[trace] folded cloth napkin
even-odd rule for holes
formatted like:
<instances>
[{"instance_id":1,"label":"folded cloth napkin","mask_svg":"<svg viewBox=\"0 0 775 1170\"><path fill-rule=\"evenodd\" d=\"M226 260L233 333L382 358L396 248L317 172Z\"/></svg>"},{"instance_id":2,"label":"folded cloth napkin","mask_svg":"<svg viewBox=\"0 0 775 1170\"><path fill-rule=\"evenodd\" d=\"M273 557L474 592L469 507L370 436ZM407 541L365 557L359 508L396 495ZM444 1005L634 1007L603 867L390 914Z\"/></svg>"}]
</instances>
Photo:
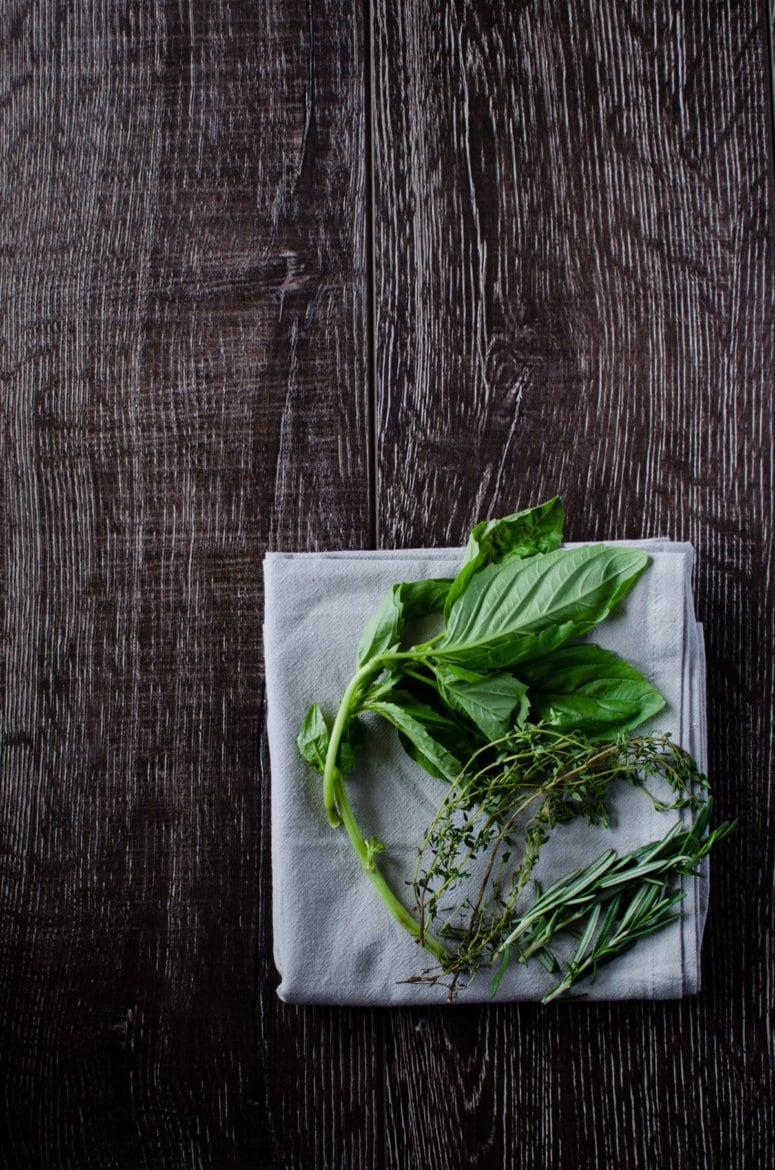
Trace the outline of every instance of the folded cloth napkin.
<instances>
[{"instance_id":1,"label":"folded cloth napkin","mask_svg":"<svg viewBox=\"0 0 775 1170\"><path fill-rule=\"evenodd\" d=\"M423 1005L448 1002L445 987L403 980L433 967L433 960L390 916L358 862L343 829L331 829L324 814L321 779L298 755L295 738L308 704L315 699L331 717L355 668L355 650L363 626L385 591L397 581L454 575L462 559L461 549L267 555L265 562L265 649L271 779L274 957L281 979L277 994L286 1002L349 1005ZM694 617L690 580L693 556L691 545L655 540L628 543L648 550L653 561L620 608L590 634L592 640L630 660L665 695L667 706L647 727L668 732L706 768L705 669L701 628ZM376 718L369 729L369 750L362 752L347 789L364 836L375 835L386 846L378 862L398 893L412 873L417 847L444 794L445 783L433 780L404 754L392 729ZM681 919L637 944L583 987L590 1000L676 998L699 990L699 951L708 900L705 878L687 878ZM643 793L624 787L616 795L611 827L605 830L574 822L555 830L541 855L541 877L545 882L593 859L610 845L624 851L664 835L676 814L656 813ZM496 998L502 1001L539 1000L555 982L538 963L512 964L503 978ZM467 986L458 986L455 1002L489 1002L486 972Z\"/></svg>"}]
</instances>

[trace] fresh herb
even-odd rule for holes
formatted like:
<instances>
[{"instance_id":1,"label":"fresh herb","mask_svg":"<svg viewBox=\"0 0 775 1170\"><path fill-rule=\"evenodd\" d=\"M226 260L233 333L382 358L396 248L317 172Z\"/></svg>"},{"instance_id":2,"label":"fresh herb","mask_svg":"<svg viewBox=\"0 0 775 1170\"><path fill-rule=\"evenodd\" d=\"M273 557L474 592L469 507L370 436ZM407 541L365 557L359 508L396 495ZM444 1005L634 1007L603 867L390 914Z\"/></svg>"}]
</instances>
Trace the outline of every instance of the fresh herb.
<instances>
[{"instance_id":1,"label":"fresh herb","mask_svg":"<svg viewBox=\"0 0 775 1170\"><path fill-rule=\"evenodd\" d=\"M534 953L549 971L562 975L558 983L544 996L544 1003L566 993L585 976L594 977L599 969L631 947L639 939L678 919L681 915L673 910L685 895L680 889L671 888L675 877L696 875L698 864L714 844L732 831L734 824L727 821L708 832L712 801L708 797L689 829L677 821L664 837L620 857L610 849L588 866L563 877L538 896L532 906L513 923L511 932L498 949L507 956L516 948L520 962L527 962ZM548 944L565 932L578 940L570 956L561 964Z\"/></svg>"},{"instance_id":2,"label":"fresh herb","mask_svg":"<svg viewBox=\"0 0 775 1170\"><path fill-rule=\"evenodd\" d=\"M710 807L706 781L690 756L665 736L622 735L605 744L540 725L528 725L473 758L448 791L420 846L412 887L421 941L428 935L449 945L438 970L419 977L421 981L444 982L453 991L458 981L500 961L491 989L495 991L510 959L526 962L533 956L561 979L546 999L554 998L625 950L637 938L661 928L677 916L672 910L683 895L672 887L676 878L690 873L707 850L732 827L724 824L706 836ZM554 827L581 816L589 825L608 825L610 796L616 781L641 789L659 811L688 809L698 814L688 830L679 819L662 839L621 857L611 849L584 869L563 876L525 908L524 895L543 846ZM578 930L581 936L571 955L561 963L549 944ZM656 789L671 793L668 800L658 795Z\"/></svg>"},{"instance_id":3,"label":"fresh herb","mask_svg":"<svg viewBox=\"0 0 775 1170\"><path fill-rule=\"evenodd\" d=\"M323 803L331 826L343 825L362 866L392 915L437 959L441 972L455 980L497 960L502 966L513 956L524 961L529 953L558 970L549 942L533 945L554 919L534 918L526 945L518 903L550 828L580 814L593 823L606 823L608 785L617 777L645 787L646 776L659 774L673 786L677 807L696 804L697 777L688 758L665 740L626 734L664 707L664 699L633 665L581 638L602 622L630 591L650 560L642 550L601 545L562 549L563 508L558 498L537 507L476 526L456 577L394 584L376 608L358 642L355 670L331 723L313 702L299 729L300 754L323 776ZM423 844L414 883L415 913L410 912L389 886L376 863L383 844L361 834L343 784L364 738L359 715L372 711L393 725L407 754L433 776L450 782L449 792ZM581 941L561 973L562 993L580 977L620 952L634 933L664 925L676 904L671 894L628 903L624 894L584 925ZM457 901L453 915L442 913L442 902L485 858L477 895ZM516 857L503 892L509 855Z\"/></svg>"}]
</instances>

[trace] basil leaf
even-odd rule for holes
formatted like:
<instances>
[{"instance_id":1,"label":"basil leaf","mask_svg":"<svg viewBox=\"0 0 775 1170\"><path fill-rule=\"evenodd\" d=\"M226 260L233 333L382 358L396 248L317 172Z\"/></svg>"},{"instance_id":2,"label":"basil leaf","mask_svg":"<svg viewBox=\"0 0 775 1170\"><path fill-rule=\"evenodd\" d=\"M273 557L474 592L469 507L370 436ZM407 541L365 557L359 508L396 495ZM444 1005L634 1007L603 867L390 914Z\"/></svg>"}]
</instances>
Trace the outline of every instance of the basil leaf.
<instances>
[{"instance_id":1,"label":"basil leaf","mask_svg":"<svg viewBox=\"0 0 775 1170\"><path fill-rule=\"evenodd\" d=\"M379 701L370 703L368 709L382 716L395 726L401 734L403 744L409 755L434 777L451 781L455 779L462 769L462 762L443 746L437 737L440 731L455 729L455 723L407 695L396 692L390 701Z\"/></svg>"},{"instance_id":2,"label":"basil leaf","mask_svg":"<svg viewBox=\"0 0 775 1170\"><path fill-rule=\"evenodd\" d=\"M578 624L572 620L548 627L538 633L525 633L518 638L518 649L514 651L514 657L507 665L514 666L518 664L520 675L524 674L523 663L546 657L580 636Z\"/></svg>"},{"instance_id":3,"label":"basil leaf","mask_svg":"<svg viewBox=\"0 0 775 1170\"><path fill-rule=\"evenodd\" d=\"M544 654L583 634L600 622L631 588L650 560L647 554L639 550L593 545L570 550L559 549L535 558L509 560L502 564L493 564L475 574L451 608L444 633L433 649L439 659L457 662L474 669L509 667L536 653L536 636L549 632L541 641L540 652Z\"/></svg>"},{"instance_id":4,"label":"basil leaf","mask_svg":"<svg viewBox=\"0 0 775 1170\"><path fill-rule=\"evenodd\" d=\"M323 774L330 740L330 732L320 706L313 701L302 721L296 741L301 756L310 763L316 772ZM362 726L357 719L351 718L338 749L336 762L337 768L346 775L354 769L356 751L362 746L364 738Z\"/></svg>"},{"instance_id":5,"label":"basil leaf","mask_svg":"<svg viewBox=\"0 0 775 1170\"><path fill-rule=\"evenodd\" d=\"M452 578L430 578L418 581L396 584L384 596L363 630L357 649L357 662L359 666L397 646L405 620L414 620L442 610Z\"/></svg>"},{"instance_id":6,"label":"basil leaf","mask_svg":"<svg viewBox=\"0 0 775 1170\"><path fill-rule=\"evenodd\" d=\"M399 586L400 598L404 608L404 616L406 620L413 620L424 617L443 609L450 586L453 578L431 578L417 581L404 583Z\"/></svg>"},{"instance_id":7,"label":"basil leaf","mask_svg":"<svg viewBox=\"0 0 775 1170\"><path fill-rule=\"evenodd\" d=\"M528 710L527 686L512 675L500 672L462 680L453 668L440 666L436 673L440 693L447 704L454 709L462 712L469 717L488 739L497 740L525 721Z\"/></svg>"},{"instance_id":8,"label":"basil leaf","mask_svg":"<svg viewBox=\"0 0 775 1170\"><path fill-rule=\"evenodd\" d=\"M401 595L402 585L394 585L384 596L366 624L360 638L357 649L357 663L359 667L398 645L403 621L403 603Z\"/></svg>"},{"instance_id":9,"label":"basil leaf","mask_svg":"<svg viewBox=\"0 0 775 1170\"><path fill-rule=\"evenodd\" d=\"M451 707L442 696L438 680L431 667L418 665L408 673L400 672L393 673L390 693L378 692L373 697L378 701L395 702L413 715L442 747L458 760L467 760L486 740L475 724L462 712ZM369 696L365 705L371 708L371 700Z\"/></svg>"},{"instance_id":10,"label":"basil leaf","mask_svg":"<svg viewBox=\"0 0 775 1170\"><path fill-rule=\"evenodd\" d=\"M487 676L480 671L471 670L457 663L445 663L440 667L436 667L435 672L437 679L442 672L445 678L450 678L461 681L474 683L481 681Z\"/></svg>"},{"instance_id":11,"label":"basil leaf","mask_svg":"<svg viewBox=\"0 0 775 1170\"><path fill-rule=\"evenodd\" d=\"M365 739L363 727L360 721L355 717L351 717L339 746L337 754L336 765L343 774L348 774L353 771L357 751L363 746Z\"/></svg>"},{"instance_id":12,"label":"basil leaf","mask_svg":"<svg viewBox=\"0 0 775 1170\"><path fill-rule=\"evenodd\" d=\"M520 669L530 691L531 707L536 717L560 731L576 730L592 738L611 735L615 732L632 729L660 711L666 705L663 696L628 662L592 643L562 648L543 659L523 664Z\"/></svg>"},{"instance_id":13,"label":"basil leaf","mask_svg":"<svg viewBox=\"0 0 775 1170\"><path fill-rule=\"evenodd\" d=\"M452 583L446 600L445 615L449 615L452 605L464 590L473 575L489 564L499 563L511 557L524 558L554 550L561 544L564 515L563 503L556 497L543 504L500 519L483 521L472 530L461 569Z\"/></svg>"},{"instance_id":14,"label":"basil leaf","mask_svg":"<svg viewBox=\"0 0 775 1170\"><path fill-rule=\"evenodd\" d=\"M330 738L330 734L319 704L313 702L302 720L296 742L302 757L310 763L317 772L323 774Z\"/></svg>"}]
</instances>

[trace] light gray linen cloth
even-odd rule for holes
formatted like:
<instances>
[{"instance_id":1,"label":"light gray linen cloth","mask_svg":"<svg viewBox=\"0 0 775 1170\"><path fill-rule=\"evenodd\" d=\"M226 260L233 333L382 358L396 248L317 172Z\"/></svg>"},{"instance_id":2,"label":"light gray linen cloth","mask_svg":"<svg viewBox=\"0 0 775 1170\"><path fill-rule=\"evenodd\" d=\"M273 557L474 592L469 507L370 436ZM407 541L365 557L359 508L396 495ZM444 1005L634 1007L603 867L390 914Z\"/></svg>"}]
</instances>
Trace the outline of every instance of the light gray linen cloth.
<instances>
[{"instance_id":1,"label":"light gray linen cloth","mask_svg":"<svg viewBox=\"0 0 775 1170\"><path fill-rule=\"evenodd\" d=\"M344 553L268 553L265 560L265 649L271 784L274 957L281 979L277 994L286 1002L345 1005L446 1004L447 988L404 980L433 967L433 960L388 913L358 861L343 829L330 828L323 809L321 778L299 757L295 741L300 721L314 699L330 719L355 668L356 645L366 621L386 590L399 581L454 575L463 555L460 549ZM653 561L617 612L590 634L590 639L630 660L664 694L668 705L647 727L668 732L706 768L705 671L702 631L694 616L691 588L692 549L689 544L655 540L625 543L648 550ZM410 904L408 886L420 841L447 788L408 759L391 728L373 716L368 728L368 749L361 752L347 789L364 836L375 835L386 847L378 862L398 894ZM699 953L707 906L707 871L704 877L684 879L685 898L681 920L644 939L583 986L589 1000L677 998L700 989ZM656 813L644 793L625 787L615 793L612 823L607 831L573 822L556 830L543 850L538 874L545 883L591 860L611 845L622 852L664 835L677 814ZM500 986L497 1001L539 1000L555 980L536 962L525 966L512 962ZM458 986L455 1003L490 1002L487 971L467 986Z\"/></svg>"}]
</instances>

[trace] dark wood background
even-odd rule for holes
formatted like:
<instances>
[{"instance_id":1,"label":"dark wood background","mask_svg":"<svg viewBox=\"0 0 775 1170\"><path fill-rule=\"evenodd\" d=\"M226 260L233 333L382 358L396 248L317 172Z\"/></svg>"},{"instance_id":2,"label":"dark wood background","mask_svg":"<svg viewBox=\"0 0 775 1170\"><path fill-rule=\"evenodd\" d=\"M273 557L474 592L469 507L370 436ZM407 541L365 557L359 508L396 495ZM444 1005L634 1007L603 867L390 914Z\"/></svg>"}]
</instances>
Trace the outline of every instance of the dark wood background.
<instances>
[{"instance_id":1,"label":"dark wood background","mask_svg":"<svg viewBox=\"0 0 775 1170\"><path fill-rule=\"evenodd\" d=\"M4 667L0 1057L3 1070L1 1163L6 1168L357 1170L593 1170L762 1170L775 1164L772 1043L773 433L772 19L764 2L700 0L370 0L1 0L0 85ZM719 814L741 820L714 864L702 994L684 1002L375 1011L289 1008L277 1001L271 953L268 765L263 737L262 570L263 551L461 542L475 520L536 502L558 491L566 499L571 539L668 534L697 545L696 598L709 643L711 768Z\"/></svg>"}]
</instances>

